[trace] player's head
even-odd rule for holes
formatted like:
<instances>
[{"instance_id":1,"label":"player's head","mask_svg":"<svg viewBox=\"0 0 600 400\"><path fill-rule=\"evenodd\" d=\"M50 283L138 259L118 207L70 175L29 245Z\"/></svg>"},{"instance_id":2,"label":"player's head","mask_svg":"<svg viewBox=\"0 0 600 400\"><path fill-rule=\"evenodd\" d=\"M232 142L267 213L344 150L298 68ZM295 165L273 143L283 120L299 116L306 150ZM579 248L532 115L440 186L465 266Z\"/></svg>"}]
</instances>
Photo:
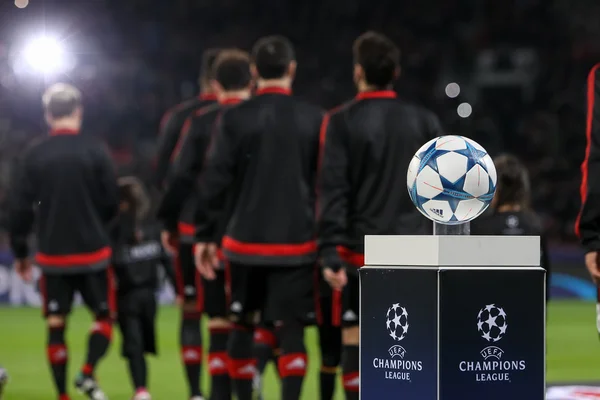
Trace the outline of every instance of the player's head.
<instances>
[{"instance_id":1,"label":"player's head","mask_svg":"<svg viewBox=\"0 0 600 400\"><path fill-rule=\"evenodd\" d=\"M211 87L210 82L214 79L213 72L213 67L217 57L221 51L220 49L212 48L213 49L208 49L203 52L200 70L199 79L199 84L202 92L211 92Z\"/></svg>"},{"instance_id":2,"label":"player's head","mask_svg":"<svg viewBox=\"0 0 600 400\"><path fill-rule=\"evenodd\" d=\"M51 128L70 128L75 130L79 130L82 121L83 113L81 92L73 86L65 83L56 83L48 88L42 96L42 102L46 121Z\"/></svg>"},{"instance_id":3,"label":"player's head","mask_svg":"<svg viewBox=\"0 0 600 400\"><path fill-rule=\"evenodd\" d=\"M286 79L293 80L296 70L296 59L293 45L286 37L277 35L260 38L253 47L251 57L251 68L254 78L258 80L279 80Z\"/></svg>"},{"instance_id":4,"label":"player's head","mask_svg":"<svg viewBox=\"0 0 600 400\"><path fill-rule=\"evenodd\" d=\"M525 209L529 207L530 199L530 183L527 169L515 156L508 154L504 154L497 157L494 161L497 174L497 182L495 195L491 205L496 209L503 206L515 206Z\"/></svg>"},{"instance_id":5,"label":"player's head","mask_svg":"<svg viewBox=\"0 0 600 400\"><path fill-rule=\"evenodd\" d=\"M399 77L400 71L400 52L398 48L389 38L382 34L370 31L363 34L356 39L353 46L354 70L354 80L357 86L365 88L382 89L390 88L395 80Z\"/></svg>"},{"instance_id":6,"label":"player's head","mask_svg":"<svg viewBox=\"0 0 600 400\"><path fill-rule=\"evenodd\" d=\"M248 53L238 49L227 49L220 52L214 63L212 72L213 80L211 83L214 92L218 94L229 92L251 91L252 79L250 71L250 58Z\"/></svg>"},{"instance_id":7,"label":"player's head","mask_svg":"<svg viewBox=\"0 0 600 400\"><path fill-rule=\"evenodd\" d=\"M150 209L150 200L142 182L138 179L132 176L118 178L119 196L120 201L119 208L120 214L128 215L137 220L143 220L147 215Z\"/></svg>"}]
</instances>

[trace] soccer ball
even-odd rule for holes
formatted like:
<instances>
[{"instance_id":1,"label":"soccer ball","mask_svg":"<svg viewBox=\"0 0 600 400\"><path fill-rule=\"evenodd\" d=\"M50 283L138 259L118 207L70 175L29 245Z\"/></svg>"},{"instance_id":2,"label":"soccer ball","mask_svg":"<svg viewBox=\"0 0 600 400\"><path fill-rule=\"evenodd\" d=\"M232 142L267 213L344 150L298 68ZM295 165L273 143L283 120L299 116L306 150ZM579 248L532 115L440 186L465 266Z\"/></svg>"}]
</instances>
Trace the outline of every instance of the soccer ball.
<instances>
[{"instance_id":1,"label":"soccer ball","mask_svg":"<svg viewBox=\"0 0 600 400\"><path fill-rule=\"evenodd\" d=\"M449 225L454 225L467 222L475 218L485 211L494 196L497 178L495 167L491 158L482 146L470 139L460 136L442 136L428 142L418 150L409 165L407 175L407 186L411 199L419 211L428 218L436 222Z\"/></svg>"},{"instance_id":2,"label":"soccer ball","mask_svg":"<svg viewBox=\"0 0 600 400\"><path fill-rule=\"evenodd\" d=\"M408 313L406 307L401 307L398 303L394 303L388 310L386 316L386 328L389 334L394 340L399 341L403 340L406 336L409 327L408 320Z\"/></svg>"},{"instance_id":3,"label":"soccer ball","mask_svg":"<svg viewBox=\"0 0 600 400\"><path fill-rule=\"evenodd\" d=\"M497 342L505 335L507 328L507 316L503 308L497 306L492 304L486 306L479 311L477 318L477 327L483 339L487 340L489 342Z\"/></svg>"}]
</instances>

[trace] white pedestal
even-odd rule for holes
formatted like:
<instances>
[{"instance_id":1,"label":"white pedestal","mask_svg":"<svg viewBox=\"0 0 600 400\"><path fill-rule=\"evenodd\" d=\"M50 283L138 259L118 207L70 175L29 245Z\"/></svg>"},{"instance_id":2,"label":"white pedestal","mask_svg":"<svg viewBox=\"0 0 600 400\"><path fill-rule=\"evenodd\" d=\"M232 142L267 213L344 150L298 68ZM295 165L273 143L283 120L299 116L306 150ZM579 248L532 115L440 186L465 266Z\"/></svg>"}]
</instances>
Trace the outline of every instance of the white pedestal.
<instances>
[{"instance_id":1,"label":"white pedestal","mask_svg":"<svg viewBox=\"0 0 600 400\"><path fill-rule=\"evenodd\" d=\"M363 400L388 399L417 400L499 400L514 399L543 400L545 391L545 272L540 266L540 237L480 236L367 236L365 240L365 266L360 271L361 298L360 323L360 393Z\"/></svg>"}]
</instances>

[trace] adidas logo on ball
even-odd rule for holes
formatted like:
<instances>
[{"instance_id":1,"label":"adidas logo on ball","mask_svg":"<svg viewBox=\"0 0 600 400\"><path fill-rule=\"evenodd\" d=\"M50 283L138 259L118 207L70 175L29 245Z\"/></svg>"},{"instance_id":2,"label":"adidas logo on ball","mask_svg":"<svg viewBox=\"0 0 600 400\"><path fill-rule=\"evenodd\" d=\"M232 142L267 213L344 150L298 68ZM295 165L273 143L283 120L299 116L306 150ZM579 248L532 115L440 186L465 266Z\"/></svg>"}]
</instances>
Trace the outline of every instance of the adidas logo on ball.
<instances>
[{"instance_id":1,"label":"adidas logo on ball","mask_svg":"<svg viewBox=\"0 0 600 400\"><path fill-rule=\"evenodd\" d=\"M443 218L443 214L444 214L442 209L430 209L431 212Z\"/></svg>"}]
</instances>

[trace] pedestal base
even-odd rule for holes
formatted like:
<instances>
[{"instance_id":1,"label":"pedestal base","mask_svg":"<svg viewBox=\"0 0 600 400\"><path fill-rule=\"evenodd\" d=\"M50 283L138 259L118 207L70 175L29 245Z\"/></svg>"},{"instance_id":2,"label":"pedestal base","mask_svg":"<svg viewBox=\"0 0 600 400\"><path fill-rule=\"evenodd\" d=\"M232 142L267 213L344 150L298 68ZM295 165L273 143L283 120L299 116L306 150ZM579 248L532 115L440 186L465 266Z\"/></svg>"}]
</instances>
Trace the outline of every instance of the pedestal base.
<instances>
[{"instance_id":1,"label":"pedestal base","mask_svg":"<svg viewBox=\"0 0 600 400\"><path fill-rule=\"evenodd\" d=\"M516 237L514 241L464 236L447 238L448 243L456 242L457 246L445 247L438 237L422 238L439 252L427 260L441 260L452 266L368 266L360 268L360 399L367 400L397 398L405 400L503 400L510 399L545 400L545 272L542 268L518 263L520 255L523 261L531 262L536 252L539 261L539 245L507 259L506 265L484 266L474 264L486 256L477 252L499 245L520 242ZM396 241L396 248L418 253L418 249L411 248L401 238L388 238L377 245L369 246L367 250ZM495 250L511 254L519 245ZM463 260L473 266L462 267L452 260ZM457 251L456 247L468 249L467 243L472 243L471 252ZM391 262L391 252L381 260ZM521 244L533 243L525 238ZM372 252L367 258L377 258Z\"/></svg>"}]
</instances>

